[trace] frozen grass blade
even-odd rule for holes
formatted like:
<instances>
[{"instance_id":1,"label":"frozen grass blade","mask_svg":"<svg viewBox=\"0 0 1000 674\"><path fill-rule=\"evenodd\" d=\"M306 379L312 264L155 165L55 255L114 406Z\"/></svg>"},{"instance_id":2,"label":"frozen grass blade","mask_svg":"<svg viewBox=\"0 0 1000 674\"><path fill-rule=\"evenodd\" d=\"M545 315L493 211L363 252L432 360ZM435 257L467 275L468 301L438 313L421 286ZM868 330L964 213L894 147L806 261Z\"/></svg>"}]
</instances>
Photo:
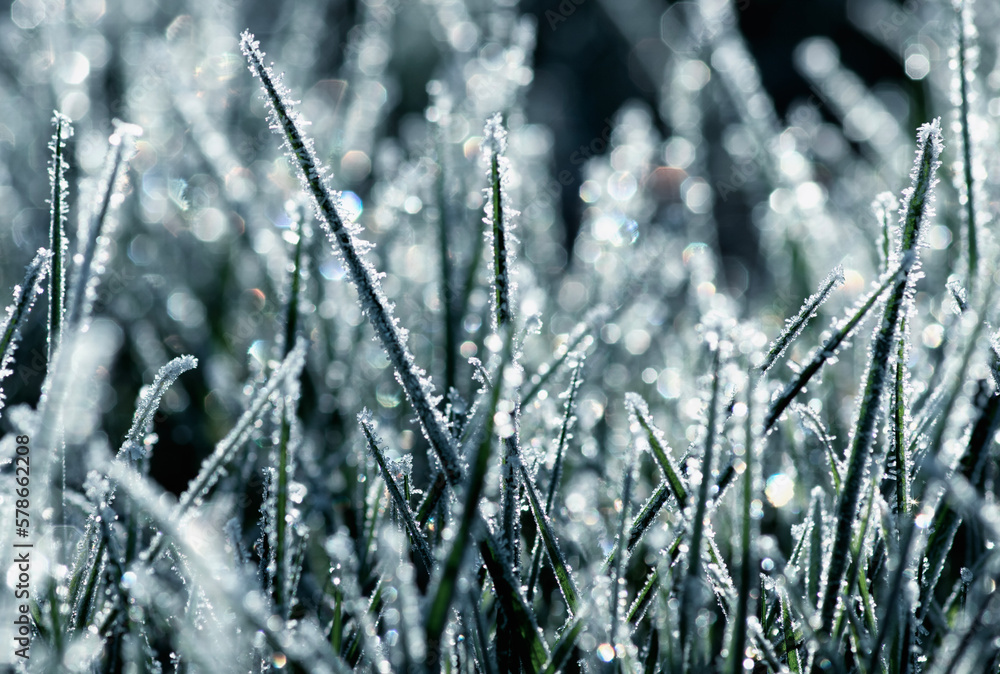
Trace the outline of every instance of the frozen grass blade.
<instances>
[{"instance_id":1,"label":"frozen grass blade","mask_svg":"<svg viewBox=\"0 0 1000 674\"><path fill-rule=\"evenodd\" d=\"M55 111L52 122L56 128L49 146L52 156L49 170L50 184L50 216L49 247L52 252L51 272L49 286L48 341L47 361L51 369L54 353L58 347L65 315L66 287L66 272L68 243L65 228L68 212L68 183L65 178L68 167L66 152L66 140L74 135L70 118Z\"/></svg>"},{"instance_id":2,"label":"frozen grass blade","mask_svg":"<svg viewBox=\"0 0 1000 674\"><path fill-rule=\"evenodd\" d=\"M14 287L12 295L12 303L5 309L3 321L0 325L0 383L13 373L12 367L14 355L21 339L21 333L36 299L44 290L43 283L50 269L52 253L45 249L39 249L28 267L22 284ZM0 411L5 403L5 397L0 387Z\"/></svg>"},{"instance_id":3,"label":"frozen grass blade","mask_svg":"<svg viewBox=\"0 0 1000 674\"><path fill-rule=\"evenodd\" d=\"M167 391L181 375L197 367L199 361L191 355L185 355L172 360L160 369L151 385L141 391L132 424L118 453L118 457L135 462L145 457L144 437L151 431L154 418L163 397Z\"/></svg>"},{"instance_id":4,"label":"frozen grass blade","mask_svg":"<svg viewBox=\"0 0 1000 674\"><path fill-rule=\"evenodd\" d=\"M823 344L814 351L808 364L802 368L797 377L786 385L779 395L772 400L764 422L764 432L767 433L781 417L785 410L827 361L835 356L839 347L851 336L878 300L896 281L899 270L897 266L892 272L883 276L878 287L863 299L858 306L839 326L832 335L825 340Z\"/></svg>"},{"instance_id":5,"label":"frozen grass blade","mask_svg":"<svg viewBox=\"0 0 1000 674\"><path fill-rule=\"evenodd\" d=\"M261 83L269 105L271 128L280 135L293 163L298 167L303 186L314 202L320 224L339 252L347 272L359 295L361 305L382 345L411 404L426 436L441 463L452 486L458 488L462 482L462 467L444 420L436 406L431 383L416 365L406 346L406 332L400 329L378 281L379 275L363 255L371 245L358 239L358 227L345 223L338 210L338 198L324 183L324 169L318 161L312 143L301 130L304 122L293 108L285 87L264 62L264 54L251 33L245 30L241 37L241 48L252 73Z\"/></svg>"},{"instance_id":6,"label":"frozen grass blade","mask_svg":"<svg viewBox=\"0 0 1000 674\"><path fill-rule=\"evenodd\" d=\"M969 92L969 73L974 70L974 61L970 56L967 40L975 37L975 30L971 15L971 10L964 0L957 0L956 6L958 23L957 52L957 72L959 107L959 122L962 146L962 196L964 196L964 213L967 232L967 284L970 290L974 289L979 265L978 238L976 228L976 211L975 190L973 174L973 152L970 129Z\"/></svg>"},{"instance_id":7,"label":"frozen grass blade","mask_svg":"<svg viewBox=\"0 0 1000 674\"><path fill-rule=\"evenodd\" d=\"M88 227L81 234L78 253L74 259L75 271L72 284L67 291L68 304L62 330L71 330L81 326L89 317L93 301L92 295L102 269L98 257L98 252L111 208L120 202L120 184L134 149L134 140L142 135L142 129L135 125L116 121L116 127L109 139L110 147L106 173L101 186L101 197Z\"/></svg>"},{"instance_id":8,"label":"frozen grass blade","mask_svg":"<svg viewBox=\"0 0 1000 674\"><path fill-rule=\"evenodd\" d=\"M553 647L550 658L542 670L542 674L555 674L562 671L568 660L585 625L585 621L581 617L577 616L570 619L559 635Z\"/></svg>"},{"instance_id":9,"label":"frozen grass blade","mask_svg":"<svg viewBox=\"0 0 1000 674\"><path fill-rule=\"evenodd\" d=\"M652 422L648 407L644 400L637 394L629 392L626 396L626 404L634 420L639 424L646 435L650 449L679 504L683 505L687 503L688 494L684 479L671 458L671 451L664 438L662 433Z\"/></svg>"},{"instance_id":10,"label":"frozen grass blade","mask_svg":"<svg viewBox=\"0 0 1000 674\"><path fill-rule=\"evenodd\" d=\"M289 378L298 378L305 363L305 356L308 342L300 337L295 346L286 358L270 377L265 385L258 390L244 413L226 436L217 444L213 454L207 458L198 474L180 497L174 516L179 519L185 517L190 509L199 505L243 447L255 429L257 423L267 406L272 404L272 396L281 392ZM142 557L150 562L158 556L163 548L163 537L157 535Z\"/></svg>"},{"instance_id":11,"label":"frozen grass blade","mask_svg":"<svg viewBox=\"0 0 1000 674\"><path fill-rule=\"evenodd\" d=\"M843 469L837 456L833 441L816 412L807 405L792 403L791 409L800 415L803 425L814 433L823 446L827 456L830 468L830 475L835 496L839 496L841 490Z\"/></svg>"},{"instance_id":12,"label":"frozen grass blade","mask_svg":"<svg viewBox=\"0 0 1000 674\"><path fill-rule=\"evenodd\" d=\"M741 541L738 592L735 615L733 619L733 638L731 650L731 666L734 674L743 674L744 667L743 663L747 640L747 623L750 615L754 613L752 605L752 592L760 581L754 572L756 568L754 557L755 537L752 507L754 496L756 492L755 475L755 445L753 431L753 400L754 390L753 371L748 374L746 393L746 419L744 427L744 438L743 455L744 461L742 503Z\"/></svg>"},{"instance_id":13,"label":"frozen grass blade","mask_svg":"<svg viewBox=\"0 0 1000 674\"><path fill-rule=\"evenodd\" d=\"M371 412L365 409L358 416L359 423L365 436L369 451L375 459L397 510L402 519L408 535L418 558L429 575L434 572L434 559L429 545L423 533L416 522L408 503L401 492L392 473L389 469L386 459L375 434L374 423Z\"/></svg>"},{"instance_id":14,"label":"frozen grass blade","mask_svg":"<svg viewBox=\"0 0 1000 674\"><path fill-rule=\"evenodd\" d=\"M712 481L712 469L714 461L714 447L716 439L716 423L718 400L720 385L720 359L719 346L715 346L712 352L712 377L705 438L701 469L701 478L694 505L694 515L691 522L690 547L690 555L686 575L682 582L680 601L680 639L686 665L692 664L689 658L694 657L694 627L697 614L702 605L702 592L704 580L702 576L702 545L705 534L705 520L709 499L709 486Z\"/></svg>"},{"instance_id":15,"label":"frozen grass blade","mask_svg":"<svg viewBox=\"0 0 1000 674\"><path fill-rule=\"evenodd\" d=\"M565 398L564 411L558 440L556 446L556 453L543 513L546 517L551 513L555 503L555 499L562 477L563 459L567 445L572 436L570 432L575 421L575 413L576 397L582 381L582 370L585 357L581 355L579 360L572 371L570 383L567 390L564 394ZM533 549L530 564L530 570L527 585L527 599L531 602L541 566L541 540L536 540Z\"/></svg>"},{"instance_id":16,"label":"frozen grass blade","mask_svg":"<svg viewBox=\"0 0 1000 674\"><path fill-rule=\"evenodd\" d=\"M906 391L906 358L908 353L907 342L907 322L904 315L900 322L900 334L893 371L894 377L894 384L891 397L891 446L894 453L895 485L895 505L897 516L906 516L909 511L909 482L910 464L907 450L906 427L907 422Z\"/></svg>"},{"instance_id":17,"label":"frozen grass blade","mask_svg":"<svg viewBox=\"0 0 1000 674\"><path fill-rule=\"evenodd\" d=\"M564 557L560 549L550 521L542 509L534 484L523 465L521 465L520 470L522 483L528 496L530 507L538 529L538 533L543 542L546 552L571 616L576 616L580 610L580 598L571 574Z\"/></svg>"},{"instance_id":18,"label":"frozen grass blade","mask_svg":"<svg viewBox=\"0 0 1000 674\"><path fill-rule=\"evenodd\" d=\"M845 279L843 267L838 265L826 278L817 292L806 300L799 312L794 318L788 319L781 333L772 344L764 360L758 368L760 374L766 373L801 333L811 319L815 317L819 308L837 288L843 285Z\"/></svg>"},{"instance_id":19,"label":"frozen grass blade","mask_svg":"<svg viewBox=\"0 0 1000 674\"><path fill-rule=\"evenodd\" d=\"M512 315L511 297L512 285L510 274L511 255L510 251L511 219L513 212L508 205L505 190L510 169L509 162L505 156L507 132L503 125L500 113L496 113L487 122L484 130L483 151L489 166L485 224L492 229L492 246L494 271L493 278L493 317L496 329L501 329L511 321Z\"/></svg>"},{"instance_id":20,"label":"frozen grass blade","mask_svg":"<svg viewBox=\"0 0 1000 674\"><path fill-rule=\"evenodd\" d=\"M504 370L510 354L509 347L501 361L490 395L489 407L480 442L464 494L464 502L460 520L450 548L436 581L436 586L428 592L429 601L425 621L425 630L428 652L431 657L438 657L441 641L449 616L449 611L453 596L458 584L472 536L489 462L494 435L494 415L499 402Z\"/></svg>"},{"instance_id":21,"label":"frozen grass blade","mask_svg":"<svg viewBox=\"0 0 1000 674\"><path fill-rule=\"evenodd\" d=\"M924 560L921 570L921 586L917 614L918 623L922 623L930 608L937 585L962 519L958 512L947 503L941 503L929 533L924 552ZM985 382L981 382L974 400L974 407L978 412L966 451L959 463L958 473L974 485L979 486L983 480L984 468L989 455L990 439L994 434L1000 421L1000 395L995 390L991 392L987 389Z\"/></svg>"},{"instance_id":22,"label":"frozen grass blade","mask_svg":"<svg viewBox=\"0 0 1000 674\"><path fill-rule=\"evenodd\" d=\"M902 214L899 246L900 266L891 294L887 299L872 351L851 448L848 469L837 511L835 540L821 612L823 633L832 633L835 612L840 599L843 577L847 567L851 536L860 494L871 456L876 422L881 412L882 396L889 364L910 283L910 273L918 266L917 243L925 221L931 213L932 190L942 144L939 120L921 127L918 133L916 161L912 173L912 186L904 193L906 208Z\"/></svg>"}]
</instances>

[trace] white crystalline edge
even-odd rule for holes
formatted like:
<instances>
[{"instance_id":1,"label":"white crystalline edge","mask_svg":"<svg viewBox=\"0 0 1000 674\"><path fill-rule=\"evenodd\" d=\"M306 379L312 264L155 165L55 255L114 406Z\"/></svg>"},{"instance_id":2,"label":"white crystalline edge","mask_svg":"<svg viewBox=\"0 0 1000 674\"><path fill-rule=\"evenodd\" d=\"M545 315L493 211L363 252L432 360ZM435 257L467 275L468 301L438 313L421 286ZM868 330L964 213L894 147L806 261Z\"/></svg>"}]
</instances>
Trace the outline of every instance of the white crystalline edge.
<instances>
[{"instance_id":1,"label":"white crystalline edge","mask_svg":"<svg viewBox=\"0 0 1000 674\"><path fill-rule=\"evenodd\" d=\"M305 122L294 108L287 89L264 61L264 54L251 33L245 30L241 36L241 48L251 72L262 84L268 102L270 127L282 137L282 144L299 170L302 187L313 199L318 220L339 254L350 279L357 289L362 310L368 317L394 368L396 376L415 411L425 436L438 454L453 485L460 483L465 468L447 430L447 424L437 407L433 384L406 348L406 331L400 328L392 312L393 306L384 295L378 280L385 275L377 271L363 255L374 245L359 238L361 226L340 216L339 195L326 185L325 168L318 162L312 141L301 132Z\"/></svg>"},{"instance_id":2,"label":"white crystalline edge","mask_svg":"<svg viewBox=\"0 0 1000 674\"><path fill-rule=\"evenodd\" d=\"M14 286L12 302L6 309L2 325L0 325L0 335L6 342L3 353L0 357L0 383L12 374L11 366L21 335L21 331L38 295L44 292L43 283L50 269L52 252L44 248L40 248L27 268L23 284ZM5 395L0 387L0 411L5 403Z\"/></svg>"}]
</instances>

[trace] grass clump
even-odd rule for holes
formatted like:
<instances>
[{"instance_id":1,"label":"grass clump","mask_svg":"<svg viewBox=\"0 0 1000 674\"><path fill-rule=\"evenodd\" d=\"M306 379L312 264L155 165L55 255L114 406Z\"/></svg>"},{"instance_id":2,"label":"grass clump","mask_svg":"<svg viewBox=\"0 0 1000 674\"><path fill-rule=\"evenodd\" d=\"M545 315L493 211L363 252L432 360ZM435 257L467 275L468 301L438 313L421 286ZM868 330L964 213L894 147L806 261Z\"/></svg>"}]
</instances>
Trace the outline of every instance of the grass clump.
<instances>
[{"instance_id":1,"label":"grass clump","mask_svg":"<svg viewBox=\"0 0 1000 674\"><path fill-rule=\"evenodd\" d=\"M785 122L773 108L729 9L722 5L688 16L675 5L657 20L675 48L661 60L669 95L657 105L629 102L611 120L606 151L580 162L583 217L575 239L559 241L549 132L526 113L536 25L504 3L365 3L333 67L323 17L311 3L295 3L263 40L299 85L290 88L243 21L257 22L246 8L189 9L153 32L134 9L126 53L102 53L85 10L36 24L82 37L53 87L61 108L50 127L11 117L22 137L48 138L49 175L26 176L45 154L3 158L23 224L39 213L40 226L8 233L12 297L1 328L0 515L30 524L0 528L0 554L9 566L21 539L32 542L31 579L24 596L8 581L0 609L28 615L30 640L3 660L18 671L143 672L761 672L897 674L998 671L1000 650L996 637L1000 378L994 271L1000 259L983 196L991 184L979 73L999 50L972 25L993 11L959 2L941 44L954 42L956 73L929 74L922 110L956 119L954 135L938 119L918 126L914 143L874 93L843 94L851 75L823 39L805 42L797 59L839 126L807 106ZM408 43L394 40L403 29L424 30L440 61L414 117L389 114ZM74 89L81 60L104 55L108 87L124 86L119 120L101 128L102 98ZM733 262L723 201L736 193L759 246ZM738 185L721 186L714 149L758 167ZM960 156L954 191L938 184L938 173ZM864 112L885 136L856 133ZM40 60L24 67L23 81L37 81ZM49 304L46 318L30 317L39 297ZM18 643L7 619L4 647Z\"/></svg>"}]
</instances>

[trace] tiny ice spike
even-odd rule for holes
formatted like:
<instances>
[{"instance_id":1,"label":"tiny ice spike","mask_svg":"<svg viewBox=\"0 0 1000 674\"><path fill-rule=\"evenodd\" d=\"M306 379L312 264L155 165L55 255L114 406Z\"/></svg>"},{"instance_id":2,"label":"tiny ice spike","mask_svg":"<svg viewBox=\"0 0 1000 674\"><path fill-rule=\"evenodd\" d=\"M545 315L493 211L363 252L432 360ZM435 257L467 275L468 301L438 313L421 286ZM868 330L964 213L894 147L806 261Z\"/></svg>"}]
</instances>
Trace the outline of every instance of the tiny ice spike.
<instances>
[{"instance_id":1,"label":"tiny ice spike","mask_svg":"<svg viewBox=\"0 0 1000 674\"><path fill-rule=\"evenodd\" d=\"M362 253L371 246L358 237L359 226L347 224L338 211L339 195L328 188L324 181L325 169L318 161L312 142L301 130L304 122L296 111L282 82L265 63L259 44L248 30L241 34L241 48L252 74L261 82L269 107L271 128L280 135L291 160L298 168L303 188L312 198L320 224L338 252L352 282L357 290L362 308L387 354L428 440L441 462L449 481L453 486L461 483L463 470L457 452L440 411L435 407L433 385L425 374L416 364L406 345L405 331L400 328L379 283L380 275Z\"/></svg>"}]
</instances>

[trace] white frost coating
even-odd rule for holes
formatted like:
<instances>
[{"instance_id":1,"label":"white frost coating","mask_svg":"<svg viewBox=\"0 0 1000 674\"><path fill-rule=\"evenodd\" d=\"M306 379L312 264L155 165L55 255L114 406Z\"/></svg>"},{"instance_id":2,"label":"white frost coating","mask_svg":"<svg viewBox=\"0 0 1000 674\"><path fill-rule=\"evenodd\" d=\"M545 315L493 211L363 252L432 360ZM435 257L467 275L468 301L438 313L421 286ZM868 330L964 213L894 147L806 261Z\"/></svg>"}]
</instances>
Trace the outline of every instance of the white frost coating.
<instances>
[{"instance_id":1,"label":"white frost coating","mask_svg":"<svg viewBox=\"0 0 1000 674\"><path fill-rule=\"evenodd\" d=\"M119 457L126 456L132 462L145 456L145 444L142 440L151 429L154 415L167 389L184 373L197 367L197 359L189 355L185 355L172 360L161 368L156 376L152 385L141 390L132 425L118 453Z\"/></svg>"},{"instance_id":2,"label":"white frost coating","mask_svg":"<svg viewBox=\"0 0 1000 674\"><path fill-rule=\"evenodd\" d=\"M810 320L816 316L819 306L825 302L833 291L845 282L843 265L838 265L828 276L821 285L820 289L806 300L796 316L787 320L783 331L773 342L763 363L760 367L760 371L764 373L782 356L789 346L801 333Z\"/></svg>"},{"instance_id":3,"label":"white frost coating","mask_svg":"<svg viewBox=\"0 0 1000 674\"><path fill-rule=\"evenodd\" d=\"M339 195L328 187L325 180L326 170L318 161L312 142L301 130L306 123L294 108L287 89L266 64L259 44L248 30L241 34L241 48L251 72L261 83L268 103L270 127L281 136L290 160L298 167L302 187L313 199L318 220L340 257L341 261L358 293L362 311L367 315L415 412L425 435L441 462L450 483L454 486L461 485L463 469L445 420L436 406L433 383L417 365L406 347L406 333L400 328L379 282L381 275L363 255L374 245L359 238L361 227L340 215Z\"/></svg>"},{"instance_id":4,"label":"white frost coating","mask_svg":"<svg viewBox=\"0 0 1000 674\"><path fill-rule=\"evenodd\" d=\"M50 269L52 252L41 247L27 268L23 283L14 287L12 303L6 308L0 330L0 376L0 383L14 372L11 367L16 350L21 337L21 331L38 295L44 291L43 282ZM0 411L3 407L6 397L0 387Z\"/></svg>"}]
</instances>

